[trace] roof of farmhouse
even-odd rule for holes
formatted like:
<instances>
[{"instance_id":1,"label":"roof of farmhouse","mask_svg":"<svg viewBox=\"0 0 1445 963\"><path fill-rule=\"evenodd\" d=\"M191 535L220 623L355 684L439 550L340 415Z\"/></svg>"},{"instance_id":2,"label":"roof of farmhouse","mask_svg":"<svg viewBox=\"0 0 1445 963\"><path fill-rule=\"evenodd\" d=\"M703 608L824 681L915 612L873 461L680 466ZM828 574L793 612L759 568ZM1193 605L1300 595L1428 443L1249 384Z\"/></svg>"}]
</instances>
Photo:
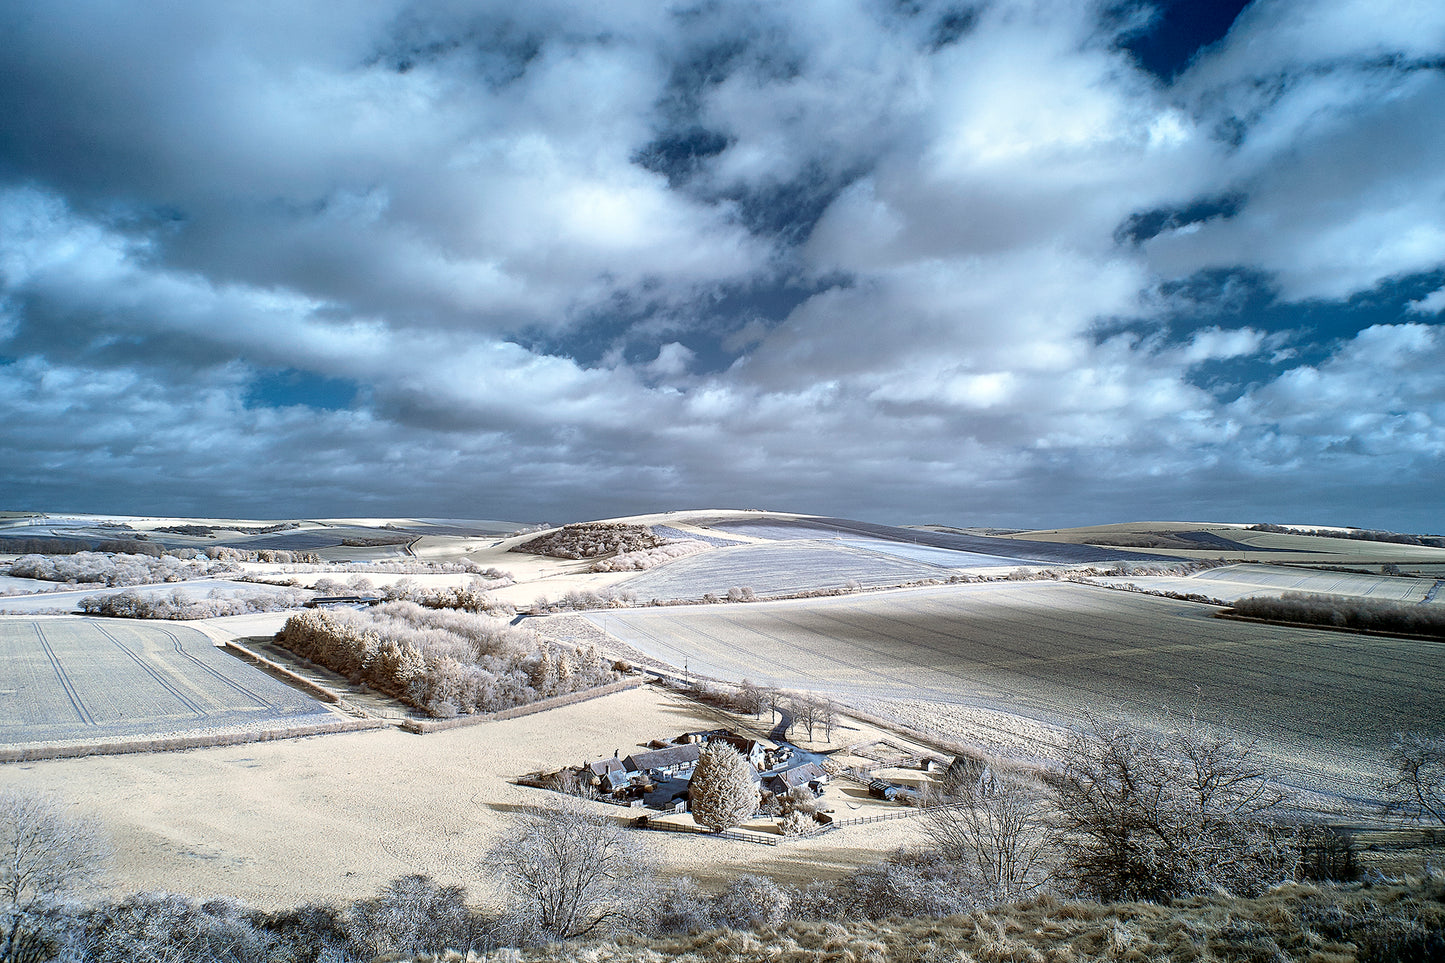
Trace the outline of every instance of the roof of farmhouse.
<instances>
[{"instance_id":1,"label":"roof of farmhouse","mask_svg":"<svg viewBox=\"0 0 1445 963\"><path fill-rule=\"evenodd\" d=\"M778 774L774 777L790 788L804 785L812 781L820 781L828 779L827 774L816 762L809 762Z\"/></svg>"},{"instance_id":2,"label":"roof of farmhouse","mask_svg":"<svg viewBox=\"0 0 1445 963\"><path fill-rule=\"evenodd\" d=\"M638 771L696 763L700 756L701 747L697 744L692 743L629 755L624 762L631 771Z\"/></svg>"}]
</instances>

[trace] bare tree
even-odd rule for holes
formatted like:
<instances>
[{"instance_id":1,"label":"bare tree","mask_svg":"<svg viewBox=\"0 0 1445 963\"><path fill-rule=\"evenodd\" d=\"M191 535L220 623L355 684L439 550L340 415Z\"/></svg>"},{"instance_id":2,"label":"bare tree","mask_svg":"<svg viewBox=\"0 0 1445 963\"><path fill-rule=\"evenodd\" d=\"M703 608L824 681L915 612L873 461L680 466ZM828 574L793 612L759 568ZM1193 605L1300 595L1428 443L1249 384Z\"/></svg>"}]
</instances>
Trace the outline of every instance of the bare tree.
<instances>
[{"instance_id":1,"label":"bare tree","mask_svg":"<svg viewBox=\"0 0 1445 963\"><path fill-rule=\"evenodd\" d=\"M1064 865L1080 893L1106 901L1131 900L1161 901L1223 887L1247 892L1290 874L1294 852L1269 819L1282 800L1250 748L1231 741L1191 718L1179 732L1162 737L1109 726L1095 718L1073 735L1065 749L1064 770L1057 786Z\"/></svg>"},{"instance_id":2,"label":"bare tree","mask_svg":"<svg viewBox=\"0 0 1445 963\"><path fill-rule=\"evenodd\" d=\"M1 928L0 963L26 963L48 957L44 919L46 912L94 887L100 880L110 853L94 823L70 816L63 803L50 796L24 794L9 789L0 794L0 924Z\"/></svg>"},{"instance_id":3,"label":"bare tree","mask_svg":"<svg viewBox=\"0 0 1445 963\"><path fill-rule=\"evenodd\" d=\"M759 788L753 781L752 765L730 746L722 742L713 742L703 748L690 781L690 807L695 822L717 832L738 824L753 816L759 805Z\"/></svg>"},{"instance_id":4,"label":"bare tree","mask_svg":"<svg viewBox=\"0 0 1445 963\"><path fill-rule=\"evenodd\" d=\"M1419 733L1402 733L1396 735L1390 749L1390 762L1395 775L1382 785L1391 809L1417 821L1432 821L1445 825L1445 736L1429 736Z\"/></svg>"},{"instance_id":5,"label":"bare tree","mask_svg":"<svg viewBox=\"0 0 1445 963\"><path fill-rule=\"evenodd\" d=\"M790 707L796 722L806 729L808 742L812 742L815 728L818 721L818 704L812 697L804 696L793 700Z\"/></svg>"},{"instance_id":6,"label":"bare tree","mask_svg":"<svg viewBox=\"0 0 1445 963\"><path fill-rule=\"evenodd\" d=\"M1045 808L1039 796L1024 786L1004 781L985 793L971 794L967 801L939 804L928 809L921 820L924 832L940 856L961 866L983 895L992 901L1005 902L1020 900L1038 889L1048 878L1046 858L1049 837L1045 823Z\"/></svg>"},{"instance_id":7,"label":"bare tree","mask_svg":"<svg viewBox=\"0 0 1445 963\"><path fill-rule=\"evenodd\" d=\"M751 713L755 718L760 716L762 710L769 705L765 690L761 689L746 678L741 682L737 691L737 702L739 711Z\"/></svg>"},{"instance_id":8,"label":"bare tree","mask_svg":"<svg viewBox=\"0 0 1445 963\"><path fill-rule=\"evenodd\" d=\"M490 852L487 863L506 885L516 910L545 934L556 939L568 939L603 930L625 919L627 911L626 887L644 873L648 860L640 842L619 825L591 811L585 804L573 800L555 809L527 809Z\"/></svg>"}]
</instances>

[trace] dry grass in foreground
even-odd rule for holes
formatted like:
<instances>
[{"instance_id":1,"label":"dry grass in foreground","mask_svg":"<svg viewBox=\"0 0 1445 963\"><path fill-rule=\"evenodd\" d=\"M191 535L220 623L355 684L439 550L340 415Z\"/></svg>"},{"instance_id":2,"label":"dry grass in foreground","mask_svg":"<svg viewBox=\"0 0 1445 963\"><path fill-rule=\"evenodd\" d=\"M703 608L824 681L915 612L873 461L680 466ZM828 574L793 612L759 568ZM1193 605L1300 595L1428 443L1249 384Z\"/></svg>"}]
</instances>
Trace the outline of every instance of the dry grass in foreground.
<instances>
[{"instance_id":1,"label":"dry grass in foreground","mask_svg":"<svg viewBox=\"0 0 1445 963\"><path fill-rule=\"evenodd\" d=\"M1252 900L1222 895L1178 901L1170 906L1145 903L1104 904L1061 901L1048 896L1010 907L941 919L914 919L864 923L806 922L755 931L720 930L686 936L583 944L558 944L530 951L505 950L471 959L574 961L593 963L675 960L715 963L742 961L873 963L900 961L979 963L1081 963L1085 961L1300 961L1335 963L1438 960L1445 956L1445 875L1438 873L1402 884L1341 886L1288 884ZM422 960L463 960L456 954Z\"/></svg>"}]
</instances>

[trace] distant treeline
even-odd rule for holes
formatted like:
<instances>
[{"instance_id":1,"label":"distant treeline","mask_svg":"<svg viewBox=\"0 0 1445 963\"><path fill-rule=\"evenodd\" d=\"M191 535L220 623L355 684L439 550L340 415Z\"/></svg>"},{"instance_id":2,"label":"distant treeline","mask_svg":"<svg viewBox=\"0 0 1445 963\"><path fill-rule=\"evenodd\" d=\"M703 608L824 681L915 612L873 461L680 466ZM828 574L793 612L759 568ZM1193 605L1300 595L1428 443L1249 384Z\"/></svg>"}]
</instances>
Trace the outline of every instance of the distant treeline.
<instances>
[{"instance_id":1,"label":"distant treeline","mask_svg":"<svg viewBox=\"0 0 1445 963\"><path fill-rule=\"evenodd\" d=\"M20 537L0 536L0 552L21 555L33 554L50 555L68 555L91 551L159 556L165 552L163 545L139 539L119 539L97 540L62 537Z\"/></svg>"},{"instance_id":2,"label":"distant treeline","mask_svg":"<svg viewBox=\"0 0 1445 963\"><path fill-rule=\"evenodd\" d=\"M1231 608L1234 614L1251 618L1324 625L1360 630L1434 636L1445 638L1445 605L1411 603L1292 592L1287 592L1281 597L1252 597L1236 601Z\"/></svg>"},{"instance_id":3,"label":"distant treeline","mask_svg":"<svg viewBox=\"0 0 1445 963\"><path fill-rule=\"evenodd\" d=\"M290 616L275 641L294 653L438 717L500 710L614 681L615 675L593 647L581 652L547 643L533 632L508 626L503 620L464 612L428 609L414 603L398 601L361 611L345 609L315 610Z\"/></svg>"},{"instance_id":4,"label":"distant treeline","mask_svg":"<svg viewBox=\"0 0 1445 963\"><path fill-rule=\"evenodd\" d=\"M1430 547L1445 547L1445 538L1375 530L1353 529L1330 530L1297 528L1268 523L1258 523L1247 527L1247 530L1281 534L1287 534L1423 546Z\"/></svg>"},{"instance_id":5,"label":"distant treeline","mask_svg":"<svg viewBox=\"0 0 1445 963\"><path fill-rule=\"evenodd\" d=\"M167 594L144 596L132 590L105 595L88 596L80 600L78 607L84 613L113 617L147 619L188 620L277 611L303 607L313 594L303 590L256 591L236 594L213 593L203 598L196 598L180 588Z\"/></svg>"},{"instance_id":6,"label":"distant treeline","mask_svg":"<svg viewBox=\"0 0 1445 963\"><path fill-rule=\"evenodd\" d=\"M61 555L27 554L9 564L7 574L14 577L66 583L102 583L112 587L182 581L223 573L238 572L238 563L246 561L289 562L315 557L304 553L277 551L242 551L225 547L213 547L202 553L192 549L150 553L81 552Z\"/></svg>"},{"instance_id":7,"label":"distant treeline","mask_svg":"<svg viewBox=\"0 0 1445 963\"><path fill-rule=\"evenodd\" d=\"M162 533L177 534L189 536L209 536L218 531L235 532L241 534L270 534L298 529L301 525L297 522L284 522L270 525L249 527L230 525L215 526L190 524L158 527L154 531Z\"/></svg>"}]
</instances>

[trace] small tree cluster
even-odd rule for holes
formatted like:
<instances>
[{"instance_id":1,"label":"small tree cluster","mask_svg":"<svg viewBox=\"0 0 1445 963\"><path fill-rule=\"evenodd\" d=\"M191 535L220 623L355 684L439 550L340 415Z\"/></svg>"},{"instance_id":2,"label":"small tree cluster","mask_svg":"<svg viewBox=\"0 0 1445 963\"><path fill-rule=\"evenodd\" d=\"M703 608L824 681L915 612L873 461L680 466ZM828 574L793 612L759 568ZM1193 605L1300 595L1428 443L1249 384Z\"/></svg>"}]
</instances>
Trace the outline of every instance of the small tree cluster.
<instances>
[{"instance_id":1,"label":"small tree cluster","mask_svg":"<svg viewBox=\"0 0 1445 963\"><path fill-rule=\"evenodd\" d=\"M653 548L626 552L610 557L601 559L591 565L590 572L601 572L644 571L673 560L709 550L711 546L700 540L689 539L659 545Z\"/></svg>"},{"instance_id":2,"label":"small tree cluster","mask_svg":"<svg viewBox=\"0 0 1445 963\"><path fill-rule=\"evenodd\" d=\"M666 542L646 526L622 523L581 523L569 525L545 533L509 549L514 552L570 559L598 558L607 555L642 552L657 548Z\"/></svg>"},{"instance_id":3,"label":"small tree cluster","mask_svg":"<svg viewBox=\"0 0 1445 963\"><path fill-rule=\"evenodd\" d=\"M58 556L26 555L11 563L8 571L11 576L66 583L102 583L108 586L127 586L192 580L221 572L234 571L236 566L204 558L182 559L172 555L112 554L84 552L72 555Z\"/></svg>"},{"instance_id":4,"label":"small tree cluster","mask_svg":"<svg viewBox=\"0 0 1445 963\"><path fill-rule=\"evenodd\" d=\"M576 650L544 642L536 633L507 626L502 620L458 611L430 610L409 602L391 602L361 612L345 609L307 611L291 616L276 637L277 643L309 660L437 716L499 710L607 683L615 677L595 648Z\"/></svg>"}]
</instances>

